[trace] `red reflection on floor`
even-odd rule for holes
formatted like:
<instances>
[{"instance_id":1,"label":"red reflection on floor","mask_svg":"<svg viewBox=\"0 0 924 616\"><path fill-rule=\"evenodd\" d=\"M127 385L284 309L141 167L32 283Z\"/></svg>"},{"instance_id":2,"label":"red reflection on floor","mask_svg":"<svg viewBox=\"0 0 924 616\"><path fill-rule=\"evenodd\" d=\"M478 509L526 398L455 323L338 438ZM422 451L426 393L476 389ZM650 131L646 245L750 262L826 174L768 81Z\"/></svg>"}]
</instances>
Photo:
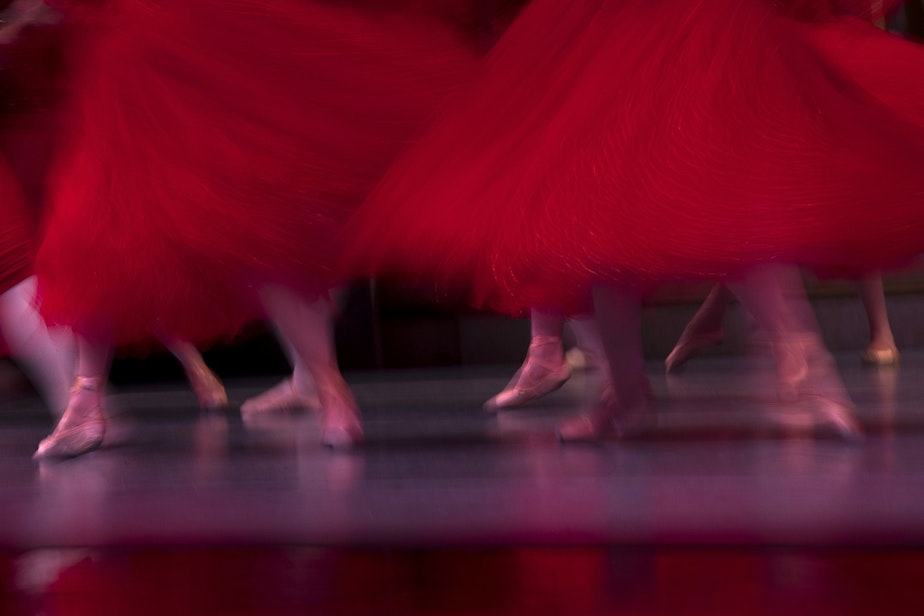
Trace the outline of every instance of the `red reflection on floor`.
<instances>
[{"instance_id":1,"label":"red reflection on floor","mask_svg":"<svg viewBox=\"0 0 924 616\"><path fill-rule=\"evenodd\" d=\"M425 550L277 548L145 548L109 550L44 550L4 555L0 563L4 584L0 605L3 614L181 616L211 614L254 615L339 614L463 615L472 614L664 615L787 614L921 614L920 580L924 579L924 552L871 550L734 550L590 548L429 549Z\"/></svg>"}]
</instances>

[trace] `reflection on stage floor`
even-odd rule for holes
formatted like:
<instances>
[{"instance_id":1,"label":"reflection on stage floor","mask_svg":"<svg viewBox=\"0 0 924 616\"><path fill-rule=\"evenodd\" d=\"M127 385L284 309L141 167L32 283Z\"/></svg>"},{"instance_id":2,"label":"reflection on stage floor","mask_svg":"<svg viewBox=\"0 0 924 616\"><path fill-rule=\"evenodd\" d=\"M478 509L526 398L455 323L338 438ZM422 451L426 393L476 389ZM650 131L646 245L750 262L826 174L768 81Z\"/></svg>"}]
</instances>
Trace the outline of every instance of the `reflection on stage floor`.
<instances>
[{"instance_id":1,"label":"reflection on stage floor","mask_svg":"<svg viewBox=\"0 0 924 616\"><path fill-rule=\"evenodd\" d=\"M865 369L854 355L839 356L839 364L867 436L851 444L791 419L799 414L776 399L772 367L765 359L715 357L696 360L682 374L666 377L657 363L648 366L659 405L657 420L627 438L589 445L559 444L553 435L556 422L588 402L600 383L595 372L579 373L560 390L531 406L491 416L480 405L507 382L512 367L459 368L348 374L366 420L368 443L350 452L322 449L315 415L311 411L243 417L236 404L274 383L264 380L228 382L234 406L221 412L201 413L184 383L122 388L111 395L112 428L102 449L74 460L35 463L30 455L53 421L35 400L25 396L6 402L1 430L0 567L12 606L48 606L47 601L98 601L111 581L120 600L141 599L161 584L174 588L160 608L181 597L204 613L304 613L311 606L325 613L419 613L677 613L680 605L663 594L670 585L700 613L780 612L857 614L830 597L849 588L857 606L901 608L924 568L924 355L908 350L899 368ZM238 611L202 601L208 592L248 595ZM60 591L62 581L76 576L85 590ZM247 602L282 591L262 610ZM798 611L797 606L840 607L832 612Z\"/></svg>"}]
</instances>

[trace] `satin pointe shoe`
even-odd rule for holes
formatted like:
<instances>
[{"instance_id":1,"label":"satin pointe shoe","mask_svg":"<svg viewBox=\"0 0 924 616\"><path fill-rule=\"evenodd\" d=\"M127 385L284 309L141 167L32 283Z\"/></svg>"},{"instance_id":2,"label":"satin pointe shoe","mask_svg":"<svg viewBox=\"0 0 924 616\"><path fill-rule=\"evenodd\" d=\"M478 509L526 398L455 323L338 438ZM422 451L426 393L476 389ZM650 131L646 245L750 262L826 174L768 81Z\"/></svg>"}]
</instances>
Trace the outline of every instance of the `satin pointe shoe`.
<instances>
[{"instance_id":1,"label":"satin pointe shoe","mask_svg":"<svg viewBox=\"0 0 924 616\"><path fill-rule=\"evenodd\" d=\"M297 391L294 384L294 380L290 377L279 383L267 391L244 402L241 407L242 413L263 413L275 411L290 411L306 409L311 410L319 408L320 402L317 393L303 394Z\"/></svg>"},{"instance_id":2,"label":"satin pointe shoe","mask_svg":"<svg viewBox=\"0 0 924 616\"><path fill-rule=\"evenodd\" d=\"M612 385L607 385L601 398L596 407L565 420L556 427L556 433L560 442L595 442L610 436L621 438L649 423L656 418L656 402L653 392L647 379L642 379L625 404L619 400Z\"/></svg>"},{"instance_id":3,"label":"satin pointe shoe","mask_svg":"<svg viewBox=\"0 0 924 616\"><path fill-rule=\"evenodd\" d=\"M324 394L321 411L321 441L324 446L337 450L349 449L362 443L364 439L364 433L360 414L357 406L352 396L348 393Z\"/></svg>"},{"instance_id":4,"label":"satin pointe shoe","mask_svg":"<svg viewBox=\"0 0 924 616\"><path fill-rule=\"evenodd\" d=\"M207 367L203 367L191 371L188 375L188 379L192 388L200 408L204 410L215 410L227 407L229 403L227 393L225 387L215 373Z\"/></svg>"},{"instance_id":5,"label":"satin pointe shoe","mask_svg":"<svg viewBox=\"0 0 924 616\"><path fill-rule=\"evenodd\" d=\"M841 439L848 442L861 442L864 438L864 431L855 413L853 405L834 399L819 396L816 400L810 400L815 418L815 425L817 429L826 430L832 430Z\"/></svg>"},{"instance_id":6,"label":"satin pointe shoe","mask_svg":"<svg viewBox=\"0 0 924 616\"><path fill-rule=\"evenodd\" d=\"M486 412L493 412L525 405L558 389L571 377L572 371L571 365L562 356L560 362L553 362L537 358L540 348L547 345L556 345L560 350L561 342L559 338L537 336L531 342L526 361L501 392L490 399L482 406Z\"/></svg>"},{"instance_id":7,"label":"satin pointe shoe","mask_svg":"<svg viewBox=\"0 0 924 616\"><path fill-rule=\"evenodd\" d=\"M684 332L668 356L665 361L666 372L669 373L679 372L685 365L688 360L704 349L719 345L725 339L722 330L717 331L703 332L688 335Z\"/></svg>"},{"instance_id":8,"label":"satin pointe shoe","mask_svg":"<svg viewBox=\"0 0 924 616\"><path fill-rule=\"evenodd\" d=\"M855 415L853 405L836 369L834 361L817 335L795 337L784 342L771 345L778 364L781 400L807 407L807 417L813 428L832 429L841 438L848 441L855 441L863 438L863 430Z\"/></svg>"},{"instance_id":9,"label":"satin pointe shoe","mask_svg":"<svg viewBox=\"0 0 924 616\"><path fill-rule=\"evenodd\" d=\"M77 377L71 391L71 398L67 408L52 434L41 441L33 457L37 459L64 458L75 457L96 449L102 444L106 431L106 420L102 410L99 397L100 379L96 378Z\"/></svg>"},{"instance_id":10,"label":"satin pointe shoe","mask_svg":"<svg viewBox=\"0 0 924 616\"><path fill-rule=\"evenodd\" d=\"M900 364L900 354L897 348L893 347L889 348L875 348L869 347L860 356L862 364L869 366L878 367L891 367Z\"/></svg>"}]
</instances>

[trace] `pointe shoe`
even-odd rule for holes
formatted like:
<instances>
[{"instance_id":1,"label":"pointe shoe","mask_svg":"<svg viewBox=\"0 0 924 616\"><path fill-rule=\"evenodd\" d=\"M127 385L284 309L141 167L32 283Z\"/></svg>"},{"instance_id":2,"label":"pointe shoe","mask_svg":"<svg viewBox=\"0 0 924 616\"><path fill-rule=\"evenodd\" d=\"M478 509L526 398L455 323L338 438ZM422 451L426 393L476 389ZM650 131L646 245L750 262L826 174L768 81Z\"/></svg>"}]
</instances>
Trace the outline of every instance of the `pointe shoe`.
<instances>
[{"instance_id":1,"label":"pointe shoe","mask_svg":"<svg viewBox=\"0 0 924 616\"><path fill-rule=\"evenodd\" d=\"M326 401L321 410L321 444L335 450L349 449L361 443L364 439L364 433L359 412L351 395L344 395L325 396Z\"/></svg>"},{"instance_id":2,"label":"pointe shoe","mask_svg":"<svg viewBox=\"0 0 924 616\"><path fill-rule=\"evenodd\" d=\"M705 332L693 334L687 336L682 334L680 338L665 361L665 368L667 373L671 373L680 371L689 359L704 349L718 345L724 340L724 333L720 330L719 331Z\"/></svg>"},{"instance_id":3,"label":"pointe shoe","mask_svg":"<svg viewBox=\"0 0 924 616\"><path fill-rule=\"evenodd\" d=\"M293 379L290 377L263 393L244 402L241 407L242 413L263 413L275 411L289 411L305 409L317 409L321 405L317 394L305 395L296 391Z\"/></svg>"},{"instance_id":4,"label":"pointe shoe","mask_svg":"<svg viewBox=\"0 0 924 616\"><path fill-rule=\"evenodd\" d=\"M572 371L571 365L566 361L556 364L534 358L530 352L523 366L517 371L511 380L501 392L484 403L483 407L486 412L493 412L525 405L560 388L571 377ZM548 339L537 337L530 343L530 351L536 346L548 344L561 344L558 338ZM545 372L538 378L530 376L532 366L541 369Z\"/></svg>"},{"instance_id":5,"label":"pointe shoe","mask_svg":"<svg viewBox=\"0 0 924 616\"><path fill-rule=\"evenodd\" d=\"M656 402L649 383L646 378L634 396L634 401L624 405L619 402L611 385L607 386L597 408L583 412L560 423L556 429L556 434L560 442L593 442L601 440L608 436L623 437L632 431L643 426L654 417Z\"/></svg>"},{"instance_id":6,"label":"pointe shoe","mask_svg":"<svg viewBox=\"0 0 924 616\"><path fill-rule=\"evenodd\" d=\"M106 430L106 421L99 402L95 400L86 414L78 419L71 420L70 416L74 413L70 404L52 434L42 440L33 456L34 459L42 459L75 457L96 449L102 444ZM94 379L78 377L72 390L71 399L81 390L98 392L99 386L98 379Z\"/></svg>"},{"instance_id":7,"label":"pointe shoe","mask_svg":"<svg viewBox=\"0 0 924 616\"><path fill-rule=\"evenodd\" d=\"M854 413L853 407L850 403L821 395L809 395L803 397L795 407L790 403L787 407L774 413L773 420L784 428L789 436L814 438L828 436L833 436L847 442L860 442L864 437L864 432Z\"/></svg>"},{"instance_id":8,"label":"pointe shoe","mask_svg":"<svg viewBox=\"0 0 924 616\"><path fill-rule=\"evenodd\" d=\"M861 361L864 365L878 367L890 367L898 365L900 361L900 353L896 347L886 348L875 348L869 347L860 355Z\"/></svg>"},{"instance_id":9,"label":"pointe shoe","mask_svg":"<svg viewBox=\"0 0 924 616\"><path fill-rule=\"evenodd\" d=\"M331 421L325 420L325 424L322 429L321 440L322 445L334 450L343 450L352 448L362 443L364 439L364 432L360 421L358 417L347 417L338 419Z\"/></svg>"},{"instance_id":10,"label":"pointe shoe","mask_svg":"<svg viewBox=\"0 0 924 616\"><path fill-rule=\"evenodd\" d=\"M229 403L226 390L221 381L213 371L206 367L201 367L188 374L188 378L200 408L204 410L217 410L227 407Z\"/></svg>"},{"instance_id":11,"label":"pointe shoe","mask_svg":"<svg viewBox=\"0 0 924 616\"><path fill-rule=\"evenodd\" d=\"M64 458L75 457L99 448L104 439L106 428L105 419L92 419L67 429L56 430L50 435L41 441L32 458L37 459Z\"/></svg>"},{"instance_id":12,"label":"pointe shoe","mask_svg":"<svg viewBox=\"0 0 924 616\"><path fill-rule=\"evenodd\" d=\"M813 410L816 421L816 427L832 429L838 437L848 442L858 442L864 439L864 433L851 404L822 396L818 396L815 402Z\"/></svg>"}]
</instances>

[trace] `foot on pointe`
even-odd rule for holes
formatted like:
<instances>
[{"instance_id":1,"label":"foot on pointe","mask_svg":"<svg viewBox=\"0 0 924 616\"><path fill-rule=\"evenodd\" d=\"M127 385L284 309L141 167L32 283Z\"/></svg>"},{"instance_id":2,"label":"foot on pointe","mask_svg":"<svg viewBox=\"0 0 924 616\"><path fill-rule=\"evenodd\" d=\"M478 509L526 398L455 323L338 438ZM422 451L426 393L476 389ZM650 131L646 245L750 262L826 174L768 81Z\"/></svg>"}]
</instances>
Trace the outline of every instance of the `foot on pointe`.
<instances>
[{"instance_id":1,"label":"foot on pointe","mask_svg":"<svg viewBox=\"0 0 924 616\"><path fill-rule=\"evenodd\" d=\"M670 373L680 371L689 359L701 351L712 346L716 346L722 342L724 336L721 330L702 332L688 335L684 332L665 361L666 372Z\"/></svg>"},{"instance_id":2,"label":"foot on pointe","mask_svg":"<svg viewBox=\"0 0 924 616\"><path fill-rule=\"evenodd\" d=\"M41 441L33 457L39 459L75 457L98 448L102 444L106 430L106 419L101 407L99 392L99 379L78 377L72 389L68 405L53 433Z\"/></svg>"},{"instance_id":3,"label":"foot on pointe","mask_svg":"<svg viewBox=\"0 0 924 616\"><path fill-rule=\"evenodd\" d=\"M293 379L290 377L263 393L244 402L241 407L241 411L245 413L260 413L276 411L286 411L308 409L317 409L320 405L317 393L303 394L296 390Z\"/></svg>"},{"instance_id":4,"label":"foot on pointe","mask_svg":"<svg viewBox=\"0 0 924 616\"><path fill-rule=\"evenodd\" d=\"M488 412L496 412L500 410L522 406L542 397L558 389L571 377L572 369L561 350L561 339L537 337L531 342L530 350L524 363L503 390L485 403L483 409Z\"/></svg>"}]
</instances>

